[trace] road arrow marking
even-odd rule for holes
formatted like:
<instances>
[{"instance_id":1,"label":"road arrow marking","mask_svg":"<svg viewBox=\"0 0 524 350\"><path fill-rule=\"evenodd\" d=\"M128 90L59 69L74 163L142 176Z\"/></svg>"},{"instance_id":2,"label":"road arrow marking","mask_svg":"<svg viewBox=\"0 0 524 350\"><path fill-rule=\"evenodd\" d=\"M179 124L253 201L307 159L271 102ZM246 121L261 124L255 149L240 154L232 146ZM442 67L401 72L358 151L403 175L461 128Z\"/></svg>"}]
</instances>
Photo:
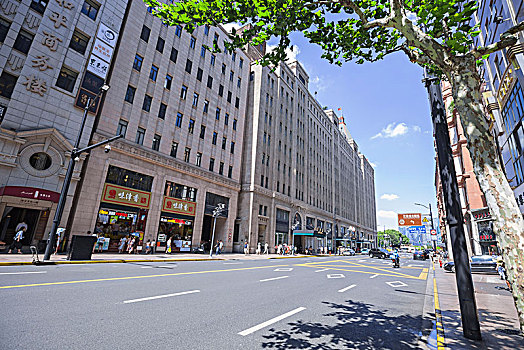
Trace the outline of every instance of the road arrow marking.
<instances>
[{"instance_id":1,"label":"road arrow marking","mask_svg":"<svg viewBox=\"0 0 524 350\"><path fill-rule=\"evenodd\" d=\"M305 307L300 307L298 308L293 310L282 315L276 317L252 327L238 333L239 335L244 336L248 335L257 331L263 328L275 323L293 315L306 309Z\"/></svg>"}]
</instances>

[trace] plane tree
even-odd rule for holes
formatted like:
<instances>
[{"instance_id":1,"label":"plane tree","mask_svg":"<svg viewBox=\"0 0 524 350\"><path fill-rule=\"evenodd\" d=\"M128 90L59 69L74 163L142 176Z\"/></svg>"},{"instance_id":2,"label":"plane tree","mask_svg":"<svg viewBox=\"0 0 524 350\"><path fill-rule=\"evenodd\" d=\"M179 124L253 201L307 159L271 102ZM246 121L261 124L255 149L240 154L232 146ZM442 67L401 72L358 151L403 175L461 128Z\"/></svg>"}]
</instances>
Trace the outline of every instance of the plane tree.
<instances>
[{"instance_id":1,"label":"plane tree","mask_svg":"<svg viewBox=\"0 0 524 350\"><path fill-rule=\"evenodd\" d=\"M477 8L477 0L183 0L166 4L156 0L143 0L153 8L153 13L168 25L183 25L185 30L191 32L198 26L234 23L243 26L249 24L243 31L232 30L225 44L215 42L211 50L219 51L243 47L247 44L255 46L272 39L278 43L276 48L262 57L259 63L265 65L277 65L286 59L286 49L292 44L289 37L292 32L301 32L311 43L319 45L323 50L322 57L337 65L350 61L361 64L367 61L377 61L389 54L400 51L406 54L413 63L427 68L434 75L450 82L455 106L467 139L475 173L494 221L493 227L501 246L522 330L524 332L524 222L512 190L494 151L494 138L489 129L489 121L486 116L481 94L482 78L478 71L478 65L491 54L516 44L518 33L524 29L524 22L512 27L500 36L499 41L487 46L475 45L475 38L480 32L478 26L474 25L472 17Z\"/></svg>"}]
</instances>

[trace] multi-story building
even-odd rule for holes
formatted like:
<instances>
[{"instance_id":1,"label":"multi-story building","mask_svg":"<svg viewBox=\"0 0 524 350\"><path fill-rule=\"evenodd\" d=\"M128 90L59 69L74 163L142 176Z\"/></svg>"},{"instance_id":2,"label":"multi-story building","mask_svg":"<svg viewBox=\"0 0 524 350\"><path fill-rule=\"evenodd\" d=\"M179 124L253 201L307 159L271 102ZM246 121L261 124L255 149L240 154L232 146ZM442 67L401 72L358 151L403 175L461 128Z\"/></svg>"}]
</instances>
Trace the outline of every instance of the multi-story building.
<instances>
[{"instance_id":1,"label":"multi-story building","mask_svg":"<svg viewBox=\"0 0 524 350\"><path fill-rule=\"evenodd\" d=\"M347 134L343 118L336 115L334 111L324 109L308 91L308 75L297 60L287 64L281 63L275 70L252 63L249 81L249 91L241 174L242 188L240 195L238 216L234 239L235 246L240 247L247 241L251 251L259 244L268 243L271 248L283 243L295 245L299 250L327 248L333 250L336 240L347 243L351 241L354 247L368 247L374 244L376 235L376 222L374 180L374 170L365 157L359 153L357 143ZM248 47L247 51L254 62L265 51L265 46Z\"/></svg>"},{"instance_id":2,"label":"multi-story building","mask_svg":"<svg viewBox=\"0 0 524 350\"><path fill-rule=\"evenodd\" d=\"M469 255L477 255L498 253L497 243L492 226L492 219L489 213L484 195L473 171L473 165L463 128L456 110L453 106L453 101L450 84L442 81L441 86L444 103L452 152L460 197L461 207L464 219L464 230L467 238L466 242ZM435 178L439 224L442 237L442 241L446 243L448 251L451 251L451 239L446 235L449 230L446 218L446 210L437 158Z\"/></svg>"},{"instance_id":3,"label":"multi-story building","mask_svg":"<svg viewBox=\"0 0 524 350\"><path fill-rule=\"evenodd\" d=\"M486 83L484 95L486 108L492 121L492 131L495 136L500 154L501 161L504 165L507 178L514 191L516 199L522 213L524 213L524 133L522 121L524 117L524 76L522 70L524 63L524 39L521 32L517 45L490 55L481 68L481 73ZM524 0L481 0L479 4L479 8L473 19L480 27L481 33L475 40L476 45L486 46L500 40L500 35L513 26L524 20Z\"/></svg>"},{"instance_id":4,"label":"multi-story building","mask_svg":"<svg viewBox=\"0 0 524 350\"><path fill-rule=\"evenodd\" d=\"M45 0L5 0L0 7L0 217L0 241L10 243L18 225L24 221L28 229L22 242L24 246L37 243L46 239L51 226L70 155L80 129L86 97L95 96L104 80L118 36L127 1L121 0L102 2L91 0L50 1ZM80 172L85 156L78 159L61 225L64 226L71 207L71 199L80 176ZM93 116L89 115L79 146L86 146L93 124Z\"/></svg>"}]
</instances>

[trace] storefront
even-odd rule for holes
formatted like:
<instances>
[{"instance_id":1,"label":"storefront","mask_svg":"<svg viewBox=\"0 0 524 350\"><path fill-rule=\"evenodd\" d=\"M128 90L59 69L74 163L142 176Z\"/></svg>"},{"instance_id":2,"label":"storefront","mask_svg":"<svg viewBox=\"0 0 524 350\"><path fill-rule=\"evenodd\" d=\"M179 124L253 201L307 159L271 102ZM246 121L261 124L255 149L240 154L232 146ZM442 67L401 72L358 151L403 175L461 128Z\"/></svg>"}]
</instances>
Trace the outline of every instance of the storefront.
<instances>
[{"instance_id":1,"label":"storefront","mask_svg":"<svg viewBox=\"0 0 524 350\"><path fill-rule=\"evenodd\" d=\"M167 247L167 241L171 238L171 252L190 252L192 248L192 244L194 223L194 219L196 211L196 203L192 201L184 200L164 195L159 226L157 237L157 252L165 252Z\"/></svg>"},{"instance_id":2,"label":"storefront","mask_svg":"<svg viewBox=\"0 0 524 350\"><path fill-rule=\"evenodd\" d=\"M108 173L104 186L95 229L94 232L101 235L107 239L103 249L111 252L118 251L118 247L121 239L135 237L139 241L134 245L142 246L149 211L151 196L151 189L153 177L113 166L109 166Z\"/></svg>"},{"instance_id":3,"label":"storefront","mask_svg":"<svg viewBox=\"0 0 524 350\"><path fill-rule=\"evenodd\" d=\"M472 211L472 215L476 224L478 233L478 242L481 248L481 253L484 255L496 255L500 254L500 250L497 242L495 233L493 232L492 219L491 215L488 208L482 208L484 209L476 210Z\"/></svg>"},{"instance_id":4,"label":"storefront","mask_svg":"<svg viewBox=\"0 0 524 350\"><path fill-rule=\"evenodd\" d=\"M289 234L289 216L290 212L277 208L276 213L276 223L275 242L276 247L281 244L291 244Z\"/></svg>"}]
</instances>

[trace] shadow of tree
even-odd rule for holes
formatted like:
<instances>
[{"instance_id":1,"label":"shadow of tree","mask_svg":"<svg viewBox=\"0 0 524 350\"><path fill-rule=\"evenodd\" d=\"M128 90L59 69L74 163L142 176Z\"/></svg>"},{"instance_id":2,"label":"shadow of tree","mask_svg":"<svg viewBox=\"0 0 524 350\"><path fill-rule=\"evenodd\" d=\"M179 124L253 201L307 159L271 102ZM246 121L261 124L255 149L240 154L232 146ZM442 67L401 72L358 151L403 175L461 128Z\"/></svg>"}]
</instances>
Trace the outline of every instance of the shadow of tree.
<instances>
[{"instance_id":1,"label":"shadow of tree","mask_svg":"<svg viewBox=\"0 0 524 350\"><path fill-rule=\"evenodd\" d=\"M346 304L322 302L334 311L323 315L323 322L306 322L300 321L288 323L289 329L284 331L277 331L273 328L269 330L270 334L263 337L267 340L262 344L263 348L280 349L413 349L422 347L420 342L423 320L422 316L413 316L405 314L396 315L385 310L374 310L370 304L348 300Z\"/></svg>"}]
</instances>

